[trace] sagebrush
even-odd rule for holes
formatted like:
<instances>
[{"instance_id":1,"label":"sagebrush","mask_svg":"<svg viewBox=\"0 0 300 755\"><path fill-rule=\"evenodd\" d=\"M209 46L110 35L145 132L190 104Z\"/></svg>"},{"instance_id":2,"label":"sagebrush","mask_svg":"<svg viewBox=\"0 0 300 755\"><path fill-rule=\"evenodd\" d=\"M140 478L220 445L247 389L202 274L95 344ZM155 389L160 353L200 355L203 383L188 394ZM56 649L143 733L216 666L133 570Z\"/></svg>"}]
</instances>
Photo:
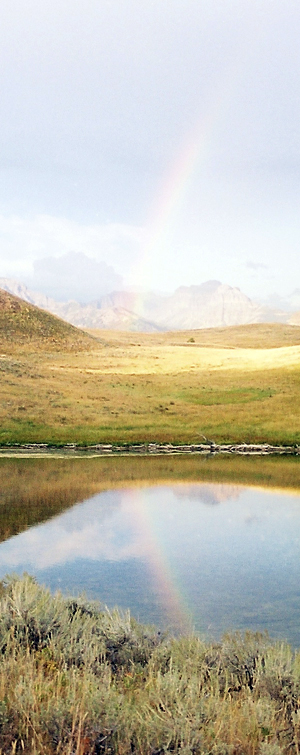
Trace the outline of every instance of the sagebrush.
<instances>
[{"instance_id":1,"label":"sagebrush","mask_svg":"<svg viewBox=\"0 0 300 755\"><path fill-rule=\"evenodd\" d=\"M184 755L274 755L298 753L300 742L300 655L284 644L273 645L265 634L226 635L221 643L208 644L196 636L173 638L137 623L129 614L112 611L83 599L65 598L60 594L53 596L26 574L23 578L11 577L3 584L0 611L0 747L2 753L22 752L34 755L105 753L127 755L163 755L169 753Z\"/></svg>"}]
</instances>

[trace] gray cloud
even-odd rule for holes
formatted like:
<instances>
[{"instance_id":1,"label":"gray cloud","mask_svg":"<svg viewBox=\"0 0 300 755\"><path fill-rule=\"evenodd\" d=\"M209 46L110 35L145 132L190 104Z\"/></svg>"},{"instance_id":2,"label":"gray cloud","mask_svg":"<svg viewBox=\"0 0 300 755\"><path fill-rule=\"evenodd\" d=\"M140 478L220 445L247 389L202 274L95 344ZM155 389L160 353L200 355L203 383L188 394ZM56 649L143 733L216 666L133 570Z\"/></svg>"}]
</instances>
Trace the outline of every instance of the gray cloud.
<instances>
[{"instance_id":1,"label":"gray cloud","mask_svg":"<svg viewBox=\"0 0 300 755\"><path fill-rule=\"evenodd\" d=\"M0 218L0 260L3 274L7 276L20 276L24 280L32 277L32 265L36 260L48 257L59 257L71 251L76 253L85 254L90 258L113 265L119 274L123 273L124 258L127 260L127 270L129 264L133 264L138 255L143 237L143 232L141 228L122 224L104 224L96 223L87 225L69 219L46 215L39 215L32 217L23 217L19 215L11 215L7 216L3 214Z\"/></svg>"},{"instance_id":2,"label":"gray cloud","mask_svg":"<svg viewBox=\"0 0 300 755\"><path fill-rule=\"evenodd\" d=\"M92 259L79 252L70 252L58 258L51 257L38 260L34 263L34 275L27 281L32 289L39 291L59 301L67 301L71 299L82 302L87 302L99 299L104 294L122 288L122 277L116 273L112 266L108 266L105 262Z\"/></svg>"},{"instance_id":3,"label":"gray cloud","mask_svg":"<svg viewBox=\"0 0 300 755\"><path fill-rule=\"evenodd\" d=\"M256 271L260 269L264 269L266 270L268 269L268 265L266 265L263 263L257 262L250 260L249 259L246 263L246 267L249 269Z\"/></svg>"}]
</instances>

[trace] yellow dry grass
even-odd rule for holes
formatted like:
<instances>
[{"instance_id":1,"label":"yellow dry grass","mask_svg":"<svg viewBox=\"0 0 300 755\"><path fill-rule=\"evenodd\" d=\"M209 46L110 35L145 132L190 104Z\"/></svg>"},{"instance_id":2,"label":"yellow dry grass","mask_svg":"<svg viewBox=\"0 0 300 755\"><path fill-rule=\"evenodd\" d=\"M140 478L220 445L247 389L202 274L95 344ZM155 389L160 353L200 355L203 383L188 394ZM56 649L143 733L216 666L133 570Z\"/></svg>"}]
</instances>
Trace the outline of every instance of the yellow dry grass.
<instances>
[{"instance_id":1,"label":"yellow dry grass","mask_svg":"<svg viewBox=\"0 0 300 755\"><path fill-rule=\"evenodd\" d=\"M300 362L300 346L285 347L268 349L246 349L238 348L230 350L225 348L194 347L189 349L182 346L176 346L161 344L149 345L145 342L139 345L133 344L126 347L117 347L96 353L92 351L88 356L87 363L84 370L85 374L146 375L162 375L175 374L195 370L203 372L211 370L242 370L246 372L270 369L296 367ZM48 369L53 370L75 371L76 366L66 358L59 365L51 363ZM77 369L82 371L82 363L78 363Z\"/></svg>"},{"instance_id":2,"label":"yellow dry grass","mask_svg":"<svg viewBox=\"0 0 300 755\"><path fill-rule=\"evenodd\" d=\"M139 334L98 331L86 350L63 349L49 350L44 345L42 350L37 346L2 342L0 358L1 390L0 415L0 442L5 443L25 442L78 443L151 441L168 442L199 442L202 434L219 442L253 442L300 443L299 412L300 386L300 328L274 325L253 326L184 333Z\"/></svg>"}]
</instances>

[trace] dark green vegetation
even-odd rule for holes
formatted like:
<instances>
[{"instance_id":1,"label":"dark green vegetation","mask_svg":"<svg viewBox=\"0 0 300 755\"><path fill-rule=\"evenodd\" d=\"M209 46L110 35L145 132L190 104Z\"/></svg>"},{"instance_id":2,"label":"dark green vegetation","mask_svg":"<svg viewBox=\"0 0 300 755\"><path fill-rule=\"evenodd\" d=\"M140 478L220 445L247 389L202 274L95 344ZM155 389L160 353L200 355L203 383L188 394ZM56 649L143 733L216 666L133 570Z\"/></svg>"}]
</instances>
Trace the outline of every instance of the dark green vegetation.
<instances>
[{"instance_id":1,"label":"dark green vegetation","mask_svg":"<svg viewBox=\"0 0 300 755\"><path fill-rule=\"evenodd\" d=\"M186 755L298 755L300 743L300 656L284 644L272 645L266 636L253 634L226 636L221 643L208 645L195 636L173 639L139 624L127 614L111 612L81 599L66 599L59 595L53 597L30 578L8 580L3 586L0 604L0 745L2 753L22 752L26 755L97 755L101 753L124 755L163 755L169 753Z\"/></svg>"},{"instance_id":2,"label":"dark green vegetation","mask_svg":"<svg viewBox=\"0 0 300 755\"><path fill-rule=\"evenodd\" d=\"M206 458L193 456L165 457L157 457L79 458L11 459L0 458L0 541L19 533L27 528L61 512L76 503L104 490L121 487L168 482L221 482L297 490L300 490L300 464L298 458L290 457L283 458L261 457L222 457L218 456Z\"/></svg>"}]
</instances>

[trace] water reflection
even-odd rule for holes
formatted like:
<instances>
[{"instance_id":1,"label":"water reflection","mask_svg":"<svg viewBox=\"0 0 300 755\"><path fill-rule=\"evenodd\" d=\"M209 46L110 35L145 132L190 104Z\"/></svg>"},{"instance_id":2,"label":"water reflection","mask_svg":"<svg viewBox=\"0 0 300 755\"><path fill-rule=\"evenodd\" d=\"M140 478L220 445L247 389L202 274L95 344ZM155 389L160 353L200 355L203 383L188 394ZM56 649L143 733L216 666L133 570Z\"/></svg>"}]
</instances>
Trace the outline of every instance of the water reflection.
<instances>
[{"instance_id":1,"label":"water reflection","mask_svg":"<svg viewBox=\"0 0 300 755\"><path fill-rule=\"evenodd\" d=\"M126 608L143 621L186 629L190 624L200 631L217 636L228 629L268 629L273 636L286 637L295 645L300 645L299 547L300 541L300 498L294 495L224 484L198 484L194 483L110 491L101 493L43 524L30 529L0 545L0 577L11 571L28 571L52 588L74 593L83 590L91 597L98 598L110 606L117 604Z\"/></svg>"}]
</instances>

